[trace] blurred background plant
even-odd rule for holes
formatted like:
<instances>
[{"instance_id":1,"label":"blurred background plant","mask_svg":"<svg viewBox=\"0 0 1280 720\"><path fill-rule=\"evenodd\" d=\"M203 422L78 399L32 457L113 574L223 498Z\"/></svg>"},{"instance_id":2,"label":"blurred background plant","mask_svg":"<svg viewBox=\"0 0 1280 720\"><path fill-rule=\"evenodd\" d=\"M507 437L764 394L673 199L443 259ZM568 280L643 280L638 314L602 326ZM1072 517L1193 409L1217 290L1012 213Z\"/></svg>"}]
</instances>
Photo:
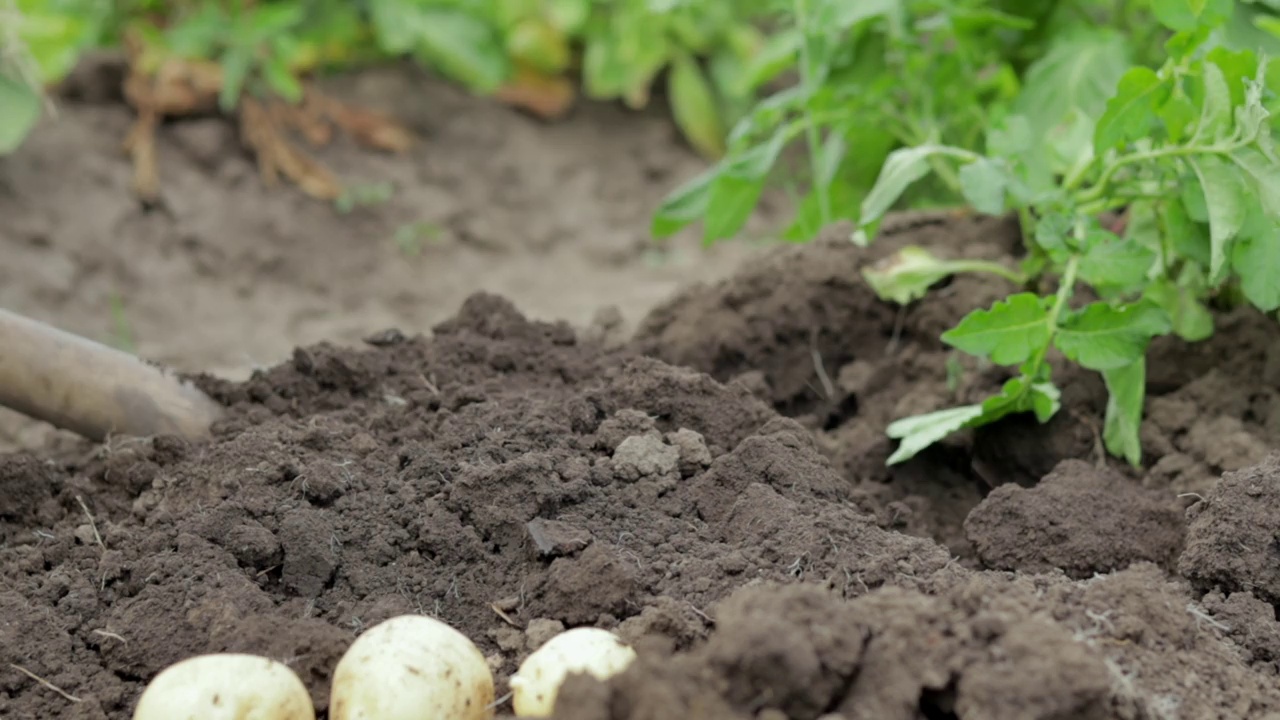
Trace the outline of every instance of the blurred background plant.
<instances>
[{"instance_id":1,"label":"blurred background plant","mask_svg":"<svg viewBox=\"0 0 1280 720\"><path fill-rule=\"evenodd\" d=\"M868 207L868 194L892 151L902 148L936 144L980 153L1010 115L1025 118L1038 151L1074 158L1090 140L1092 129L1124 73L1134 65L1157 68L1168 57L1165 44L1182 17L1194 19L1206 5L1229 18L1211 32L1205 47L1246 48L1280 58L1280 0L776 0L771 7L776 23L764 46L737 76L742 82L733 95L747 97L788 74L793 80L751 106L728 132L726 156L707 171L673 190L653 217L653 233L661 238L700 221L706 243L738 235L768 184L775 181L792 194L797 213L781 236L796 243L812 239L820 228L839 220L859 222L864 214L879 215L889 208ZM911 168L917 182L894 201L894 209L969 205L957 173L946 158L930 156L925 169ZM786 164L784 150L799 145L803 162Z\"/></svg>"},{"instance_id":2,"label":"blurred background plant","mask_svg":"<svg viewBox=\"0 0 1280 720\"><path fill-rule=\"evenodd\" d=\"M5 58L4 84L4 135L11 150L33 125L30 88L60 82L87 49L132 44L132 70L153 77L167 60L179 59L194 67L214 67L219 111L235 111L243 97L301 102L307 76L400 58L412 58L474 91L491 95L544 117L555 118L567 112L576 96L621 101L633 109L647 106L661 81L676 121L692 146L711 158L723 154L725 130L746 110L752 100L740 75L766 41L756 22L767 4L756 0L728 3L695 0L244 0L0 0Z\"/></svg>"},{"instance_id":3,"label":"blurred background plant","mask_svg":"<svg viewBox=\"0 0 1280 720\"><path fill-rule=\"evenodd\" d=\"M673 191L654 216L653 233L660 238L698 221L708 243L738 234L769 183L776 183L793 196L796 212L783 237L803 242L833 220L856 220L885 159L896 149L930 143L982 151L991 130L1012 114L1028 118L1032 135L1055 147L1082 142L1120 77L1131 65L1159 66L1170 32L1155 17L1174 20L1207 3L1224 7L1230 19L1213 31L1212 45L1255 48L1280 57L1280 0L554 0L0 0L3 68L0 72L0 153L16 148L40 116L39 87L60 82L88 49L128 47L132 83L126 95L142 117L128 144L139 167L137 184L144 197L155 191L149 135L161 117L207 112L236 114L268 180L281 173L311 194L331 201L343 193L336 180L282 140L282 130L293 126L314 142L328 137L315 118L324 118L382 149L404 149L406 134L381 118L308 97L308 80L314 76L408 57L469 88L550 120L568 113L577 97L616 101L636 110L663 101L687 142L716 165ZM942 159L930 158L931 173L897 201L896 207L930 207L964 200L960 181Z\"/></svg>"}]
</instances>

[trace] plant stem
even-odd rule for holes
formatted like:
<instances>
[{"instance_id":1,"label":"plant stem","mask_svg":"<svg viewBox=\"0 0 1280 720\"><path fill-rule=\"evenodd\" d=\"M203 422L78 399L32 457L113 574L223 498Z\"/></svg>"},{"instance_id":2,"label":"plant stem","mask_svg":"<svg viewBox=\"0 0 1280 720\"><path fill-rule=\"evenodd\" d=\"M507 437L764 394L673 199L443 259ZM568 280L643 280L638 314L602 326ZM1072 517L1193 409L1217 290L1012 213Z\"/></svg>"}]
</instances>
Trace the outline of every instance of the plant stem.
<instances>
[{"instance_id":1,"label":"plant stem","mask_svg":"<svg viewBox=\"0 0 1280 720\"><path fill-rule=\"evenodd\" d=\"M1213 154L1224 155L1241 147L1241 142L1206 146L1175 146L1134 153L1119 158L1107 167L1094 185L1080 194L1077 199L1080 205L1098 200L1106 193L1108 184L1116 172L1124 166L1140 162L1165 158ZM1081 172L1064 185L1066 189L1071 190L1080 182L1085 173Z\"/></svg>"},{"instance_id":2,"label":"plant stem","mask_svg":"<svg viewBox=\"0 0 1280 720\"><path fill-rule=\"evenodd\" d=\"M1028 279L1024 274L995 262L978 260L959 260L950 262L946 265L956 273L966 272L977 273L983 272L999 276L1019 285L1024 285Z\"/></svg>"},{"instance_id":3,"label":"plant stem","mask_svg":"<svg viewBox=\"0 0 1280 720\"><path fill-rule=\"evenodd\" d=\"M808 0L793 0L793 8L801 35L800 53L801 57L801 81L808 98L813 98L815 81L812 70L812 49L809 34L807 7ZM811 171L816 181L821 165L821 139L817 124L813 121L806 123L805 133L809 152ZM821 223L824 227L829 224L832 217L829 188L815 181L813 191L817 192ZM806 115L811 112L806 107Z\"/></svg>"},{"instance_id":4,"label":"plant stem","mask_svg":"<svg viewBox=\"0 0 1280 720\"><path fill-rule=\"evenodd\" d=\"M1024 373L1030 381L1038 375L1048 350L1052 345L1054 337L1058 329L1058 321L1061 314L1072 294L1078 269L1079 261L1079 255L1072 255L1064 271L1063 277L1050 310L1046 319L1050 329L1050 335L1044 346L1037 350L1030 363L1026 367L1031 371ZM1028 391L1032 384L1028 382L1026 387Z\"/></svg>"}]
</instances>

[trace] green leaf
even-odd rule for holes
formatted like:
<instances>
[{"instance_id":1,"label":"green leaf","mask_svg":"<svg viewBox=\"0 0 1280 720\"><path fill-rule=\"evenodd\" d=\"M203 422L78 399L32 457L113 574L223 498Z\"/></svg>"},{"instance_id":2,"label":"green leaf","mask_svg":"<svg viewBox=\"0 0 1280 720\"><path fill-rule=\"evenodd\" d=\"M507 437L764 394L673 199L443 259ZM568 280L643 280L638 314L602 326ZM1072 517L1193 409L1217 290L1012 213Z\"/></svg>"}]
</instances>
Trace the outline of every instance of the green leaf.
<instances>
[{"instance_id":1,"label":"green leaf","mask_svg":"<svg viewBox=\"0 0 1280 720\"><path fill-rule=\"evenodd\" d=\"M1244 179L1251 184L1254 192L1261 201L1263 209L1272 220L1280 221L1280 164L1271 161L1259 151L1251 147L1245 147L1233 151L1229 157L1239 169L1244 170ZM1211 224L1213 216L1215 198L1206 187L1206 199L1209 205ZM1236 208L1244 207L1241 198L1237 193L1234 199ZM1224 178L1229 176L1235 179L1228 167L1222 171ZM1219 192L1223 194L1227 193L1229 185L1225 182ZM1235 227L1237 231L1243 222L1243 210L1237 210L1241 215L1240 222ZM1225 198L1219 197L1218 201L1225 201Z\"/></svg>"},{"instance_id":2,"label":"green leaf","mask_svg":"<svg viewBox=\"0 0 1280 720\"><path fill-rule=\"evenodd\" d=\"M1171 247L1176 254L1183 256L1203 266L1209 266L1211 259L1211 250L1209 236L1205 226L1193 220L1182 198L1171 198L1162 204L1160 212L1164 232Z\"/></svg>"},{"instance_id":3,"label":"green leaf","mask_svg":"<svg viewBox=\"0 0 1280 720\"><path fill-rule=\"evenodd\" d=\"M1102 375L1109 394L1105 417L1103 437L1108 451L1129 461L1135 467L1141 463L1141 446L1139 430L1142 418L1145 395L1145 357L1125 366L1104 371Z\"/></svg>"},{"instance_id":4,"label":"green leaf","mask_svg":"<svg viewBox=\"0 0 1280 720\"><path fill-rule=\"evenodd\" d=\"M753 90L772 80L780 74L794 66L802 43L802 36L798 28L787 28L771 35L763 47L744 68L743 75L744 87L738 89L742 92Z\"/></svg>"},{"instance_id":5,"label":"green leaf","mask_svg":"<svg viewBox=\"0 0 1280 720\"><path fill-rule=\"evenodd\" d=\"M1280 308L1280 225L1267 219L1255 208L1240 238L1233 247L1232 265L1240 277L1242 290L1250 302L1266 313Z\"/></svg>"},{"instance_id":6,"label":"green leaf","mask_svg":"<svg viewBox=\"0 0 1280 720\"><path fill-rule=\"evenodd\" d=\"M965 160L975 160L978 156L966 150L940 145L928 144L915 147L898 149L890 153L881 169L875 185L861 203L860 226L865 227L879 221L897 202L908 187L930 173L930 160L935 157L944 156L958 157Z\"/></svg>"},{"instance_id":7,"label":"green leaf","mask_svg":"<svg viewBox=\"0 0 1280 720\"><path fill-rule=\"evenodd\" d=\"M304 19L306 14L306 8L300 4L280 3L276 4L265 4L256 6L249 18L248 27L253 41L260 41L269 39L278 34L285 33Z\"/></svg>"},{"instance_id":8,"label":"green leaf","mask_svg":"<svg viewBox=\"0 0 1280 720\"><path fill-rule=\"evenodd\" d=\"M1069 234L1072 230L1072 221L1070 217L1061 213L1051 213L1043 216L1036 222L1034 236L1036 244L1048 254L1054 261L1065 262L1070 250L1067 243Z\"/></svg>"},{"instance_id":9,"label":"green leaf","mask_svg":"<svg viewBox=\"0 0 1280 720\"><path fill-rule=\"evenodd\" d=\"M704 221L704 244L709 244L721 239L730 238L740 230L749 218L763 191L764 183L762 179L746 178L723 174L713 183Z\"/></svg>"},{"instance_id":10,"label":"green leaf","mask_svg":"<svg viewBox=\"0 0 1280 720\"><path fill-rule=\"evenodd\" d=\"M990 215L1001 215L1005 209L1005 193L1007 186L1007 176L999 164L987 158L981 158L963 166L959 169L959 179L964 197L976 211Z\"/></svg>"},{"instance_id":11,"label":"green leaf","mask_svg":"<svg viewBox=\"0 0 1280 720\"><path fill-rule=\"evenodd\" d=\"M1061 323L1054 338L1055 346L1069 359L1088 369L1100 371L1118 368L1129 364L1143 357L1151 338L1169 332L1171 328L1170 320L1159 306L1150 302L1141 302L1126 306L1116 307L1104 302L1095 302L1069 316Z\"/></svg>"},{"instance_id":12,"label":"green leaf","mask_svg":"<svg viewBox=\"0 0 1280 720\"><path fill-rule=\"evenodd\" d=\"M273 59L264 63L262 69L264 78L271 89L282 98L291 103L296 103L302 100L304 92L302 85L289 68L288 64L280 60Z\"/></svg>"},{"instance_id":13,"label":"green leaf","mask_svg":"<svg viewBox=\"0 0 1280 720\"><path fill-rule=\"evenodd\" d=\"M1246 82L1254 79L1260 67L1258 55L1253 49L1233 50L1219 45L1210 50L1205 56L1206 64L1214 64L1222 71L1229 96L1229 105L1234 106L1242 105L1248 102Z\"/></svg>"},{"instance_id":14,"label":"green leaf","mask_svg":"<svg viewBox=\"0 0 1280 720\"><path fill-rule=\"evenodd\" d=\"M674 59L668 79L668 90L674 118L677 125L691 145L706 157L718 158L724 154L726 129L723 123L715 94L699 66L693 59L684 54Z\"/></svg>"},{"instance_id":15,"label":"green leaf","mask_svg":"<svg viewBox=\"0 0 1280 720\"><path fill-rule=\"evenodd\" d=\"M611 99L640 93L676 52L675 40L667 32L668 28L661 15L647 12L619 12L608 15L605 23L586 37L586 47L583 59L583 85L588 96L597 99Z\"/></svg>"},{"instance_id":16,"label":"green leaf","mask_svg":"<svg viewBox=\"0 0 1280 720\"><path fill-rule=\"evenodd\" d=\"M903 419L891 423L886 431L888 437L902 441L886 464L893 465L904 461L954 432L993 423L1012 413L1032 411L1040 422L1047 422L1060 408L1060 391L1051 383L1044 381L1032 381L1023 375L1006 381L999 394L988 397L979 405L967 405Z\"/></svg>"},{"instance_id":17,"label":"green leaf","mask_svg":"<svg viewBox=\"0 0 1280 720\"><path fill-rule=\"evenodd\" d=\"M1149 135L1150 129L1156 120L1156 108L1165 100L1168 90L1154 71L1149 68L1138 66L1130 69L1121 79L1115 95L1107 101L1105 109L1095 128L1093 141L1095 150L1099 155L1112 148Z\"/></svg>"},{"instance_id":18,"label":"green leaf","mask_svg":"<svg viewBox=\"0 0 1280 720\"><path fill-rule=\"evenodd\" d=\"M19 147L34 128L40 118L41 110L41 97L26 84L0 72L0 155L7 155Z\"/></svg>"},{"instance_id":19,"label":"green leaf","mask_svg":"<svg viewBox=\"0 0 1280 720\"><path fill-rule=\"evenodd\" d=\"M547 17L547 21L567 35L579 32L586 24L591 14L591 0L551 0L543 4Z\"/></svg>"},{"instance_id":20,"label":"green leaf","mask_svg":"<svg viewBox=\"0 0 1280 720\"><path fill-rule=\"evenodd\" d=\"M817 159L817 164L813 169L815 185L822 187L830 186L834 181L841 164L848 152L848 145L844 135L838 132L832 132L826 138Z\"/></svg>"},{"instance_id":21,"label":"green leaf","mask_svg":"<svg viewBox=\"0 0 1280 720\"><path fill-rule=\"evenodd\" d=\"M1096 119L1102 115L1122 76L1131 65L1128 41L1122 34L1108 28L1090 28L1056 38L1050 48L1027 69L1022 94L1015 100L1013 111L1028 117L1034 137L1040 137L1049 134L1077 111L1087 118Z\"/></svg>"},{"instance_id":22,"label":"green leaf","mask_svg":"<svg viewBox=\"0 0 1280 720\"><path fill-rule=\"evenodd\" d=\"M222 56L220 63L223 75L222 86L219 93L219 106L223 112L230 112L236 107L243 92L253 65L253 48L246 46L238 46L231 49Z\"/></svg>"},{"instance_id":23,"label":"green leaf","mask_svg":"<svg viewBox=\"0 0 1280 720\"><path fill-rule=\"evenodd\" d=\"M1191 30L1180 32L1176 32L1165 42L1165 49L1170 59L1176 62L1182 61L1194 54L1205 42L1212 32L1212 28L1204 26L1198 26Z\"/></svg>"},{"instance_id":24,"label":"green leaf","mask_svg":"<svg viewBox=\"0 0 1280 720\"><path fill-rule=\"evenodd\" d=\"M1151 9L1162 24L1175 31L1188 32L1204 27L1214 27L1222 24L1231 16L1233 9L1233 0L1151 0Z\"/></svg>"},{"instance_id":25,"label":"green leaf","mask_svg":"<svg viewBox=\"0 0 1280 720\"><path fill-rule=\"evenodd\" d=\"M1188 131L1197 120L1198 114L1196 106L1182 89L1177 87L1157 110L1158 115L1171 142L1180 143L1186 138Z\"/></svg>"},{"instance_id":26,"label":"green leaf","mask_svg":"<svg viewBox=\"0 0 1280 720\"><path fill-rule=\"evenodd\" d=\"M1099 229L1094 229L1087 234L1084 244L1087 249L1080 259L1078 274L1080 279L1099 289L1110 288L1126 288L1141 287L1157 259L1154 252L1131 239L1122 239L1112 233Z\"/></svg>"},{"instance_id":27,"label":"green leaf","mask_svg":"<svg viewBox=\"0 0 1280 720\"><path fill-rule=\"evenodd\" d=\"M1232 129L1232 100L1225 76L1220 68L1214 63L1208 62L1203 64L1204 97L1200 119L1195 132L1189 144L1203 144L1214 143L1228 136Z\"/></svg>"},{"instance_id":28,"label":"green leaf","mask_svg":"<svg viewBox=\"0 0 1280 720\"><path fill-rule=\"evenodd\" d=\"M1037 382L1030 386L1028 395L1031 405L1031 409L1035 414L1039 422L1044 423L1051 419L1060 408L1061 391L1051 383L1043 382Z\"/></svg>"},{"instance_id":29,"label":"green leaf","mask_svg":"<svg viewBox=\"0 0 1280 720\"><path fill-rule=\"evenodd\" d=\"M651 221L651 234L657 238L667 238L692 223L703 217L710 202L712 185L719 175L718 167L712 167L687 181L668 194L661 202Z\"/></svg>"},{"instance_id":30,"label":"green leaf","mask_svg":"<svg viewBox=\"0 0 1280 720\"><path fill-rule=\"evenodd\" d=\"M948 260L937 257L923 248L915 246L906 246L870 267L863 270L862 275L880 298L904 305L923 296L931 286L948 276L962 272L992 272L1003 275L1007 270L993 263L968 260Z\"/></svg>"},{"instance_id":31,"label":"green leaf","mask_svg":"<svg viewBox=\"0 0 1280 720\"><path fill-rule=\"evenodd\" d=\"M1204 192L1198 180L1187 179L1180 183L1181 189L1179 197L1187 211L1189 217L1196 222L1207 224L1209 220L1208 208Z\"/></svg>"},{"instance_id":32,"label":"green leaf","mask_svg":"<svg viewBox=\"0 0 1280 720\"><path fill-rule=\"evenodd\" d=\"M1225 269L1230 243L1238 233L1246 218L1246 207L1240 184L1234 170L1217 156L1201 155L1188 158L1203 191L1208 213L1210 230L1211 254L1209 273L1211 282L1216 283Z\"/></svg>"},{"instance_id":33,"label":"green leaf","mask_svg":"<svg viewBox=\"0 0 1280 720\"><path fill-rule=\"evenodd\" d=\"M73 69L82 52L94 42L96 29L92 11L87 7L61 8L46 0L42 2L18 3L16 36L26 47L28 57L34 63L36 78L42 84L60 81ZM8 54L4 44L8 41L9 27L0 32L0 59ZM7 14L4 10L0 10L0 18Z\"/></svg>"},{"instance_id":34,"label":"green leaf","mask_svg":"<svg viewBox=\"0 0 1280 720\"><path fill-rule=\"evenodd\" d=\"M1002 365L1016 365L1026 360L1049 343L1051 332L1045 301L1034 293L1019 293L997 302L988 310L979 309L970 313L954 328L944 333L941 338L946 343L969 354L990 358L992 362Z\"/></svg>"},{"instance_id":35,"label":"green leaf","mask_svg":"<svg viewBox=\"0 0 1280 720\"><path fill-rule=\"evenodd\" d=\"M883 17L900 22L903 11L901 0L818 0L813 14L821 19L829 22L831 28L838 32L846 31L857 24L869 20Z\"/></svg>"},{"instance_id":36,"label":"green leaf","mask_svg":"<svg viewBox=\"0 0 1280 720\"><path fill-rule=\"evenodd\" d=\"M1032 132L1030 123L1026 116L1020 115L1012 115L990 129L987 136L987 151L992 155L1008 158L1013 158L1028 152L1034 147L1035 139Z\"/></svg>"},{"instance_id":37,"label":"green leaf","mask_svg":"<svg viewBox=\"0 0 1280 720\"><path fill-rule=\"evenodd\" d=\"M905 418L890 424L886 432L890 438L902 440L899 446L889 458L887 464L892 465L901 463L913 457L921 451L959 430L969 427L971 423L982 418L984 411L983 405L975 404L946 409L922 415Z\"/></svg>"},{"instance_id":38,"label":"green leaf","mask_svg":"<svg viewBox=\"0 0 1280 720\"><path fill-rule=\"evenodd\" d=\"M443 73L479 92L491 92L497 90L507 78L509 69L504 43L494 26L461 8L433 6L395 0L370 0L369 5L374 27L380 46L387 52L394 54L411 52Z\"/></svg>"},{"instance_id":39,"label":"green leaf","mask_svg":"<svg viewBox=\"0 0 1280 720\"><path fill-rule=\"evenodd\" d=\"M826 187L831 217L823 218L822 206L817 193L812 190L803 197L792 222L781 234L782 239L788 242L799 243L810 241L832 221L844 220L856 221L858 203L864 195L869 185L857 186L839 177Z\"/></svg>"},{"instance_id":40,"label":"green leaf","mask_svg":"<svg viewBox=\"0 0 1280 720\"><path fill-rule=\"evenodd\" d=\"M1195 292L1180 287L1171 281L1162 279L1146 287L1143 297L1159 305L1171 319L1173 332L1187 342L1198 342L1212 336L1214 329L1213 315L1198 299Z\"/></svg>"},{"instance_id":41,"label":"green leaf","mask_svg":"<svg viewBox=\"0 0 1280 720\"><path fill-rule=\"evenodd\" d=\"M720 164L721 174L746 179L763 179L769 174L782 150L791 136L786 127L777 131L766 141L741 152L727 156Z\"/></svg>"}]
</instances>

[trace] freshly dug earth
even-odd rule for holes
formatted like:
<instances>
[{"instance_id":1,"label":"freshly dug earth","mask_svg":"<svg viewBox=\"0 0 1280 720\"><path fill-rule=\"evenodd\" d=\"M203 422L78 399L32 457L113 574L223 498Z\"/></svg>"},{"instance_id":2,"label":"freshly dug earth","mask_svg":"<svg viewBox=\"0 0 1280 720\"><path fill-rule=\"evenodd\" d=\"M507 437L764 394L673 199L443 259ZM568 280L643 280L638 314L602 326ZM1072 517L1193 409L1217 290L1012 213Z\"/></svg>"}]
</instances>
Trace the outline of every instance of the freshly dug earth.
<instances>
[{"instance_id":1,"label":"freshly dug earth","mask_svg":"<svg viewBox=\"0 0 1280 720\"><path fill-rule=\"evenodd\" d=\"M1277 517L1280 457L1261 465L1274 433L1275 383L1259 385L1277 360L1266 320L1242 313L1222 318L1219 338L1194 348L1162 343L1153 361L1147 472L1105 467L1090 426L1100 418L1099 382L1063 371L1065 412L1047 427L1017 419L886 470L885 422L983 392L1001 380L998 371L969 369L948 389L947 355L935 331L1003 290L958 278L934 297L903 311L878 304L857 281L857 270L903 243L940 243L1003 259L1014 243L1004 222L920 217L868 252L837 239L775 252L722 284L697 288L654 313L635 345L609 351L562 324L531 322L499 296L475 295L428 339L381 332L361 351L317 344L243 383L200 380L232 412L210 443L191 445L169 437L112 443L79 456L12 454L0 465L0 717L125 719L146 681L171 662L205 651L257 652L284 661L299 673L323 712L333 665L359 631L398 613L427 613L454 625L478 642L502 685L528 652L564 626L591 624L616 630L640 648L640 662L609 684L578 678L567 684L556 717L580 720L675 718L876 720L1122 718L1280 718L1279 644L1266 550L1226 559L1228 543L1256 539L1253 530L1215 531L1210 518ZM1197 500L1202 497L1188 531L1179 509ZM1059 540L1066 532L1064 548L1025 546Z\"/></svg>"}]
</instances>

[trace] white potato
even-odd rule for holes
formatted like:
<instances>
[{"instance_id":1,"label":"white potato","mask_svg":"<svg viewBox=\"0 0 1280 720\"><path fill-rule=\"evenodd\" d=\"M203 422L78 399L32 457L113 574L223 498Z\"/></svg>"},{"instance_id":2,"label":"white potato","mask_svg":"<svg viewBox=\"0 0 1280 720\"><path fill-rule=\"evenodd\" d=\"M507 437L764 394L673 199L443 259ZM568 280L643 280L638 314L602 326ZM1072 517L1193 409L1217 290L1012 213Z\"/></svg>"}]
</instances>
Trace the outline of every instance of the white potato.
<instances>
[{"instance_id":1,"label":"white potato","mask_svg":"<svg viewBox=\"0 0 1280 720\"><path fill-rule=\"evenodd\" d=\"M135 708L132 720L315 720L315 714L308 692L297 675L285 665L265 657L247 654L223 653L197 656L180 661L163 670L146 687Z\"/></svg>"},{"instance_id":2,"label":"white potato","mask_svg":"<svg viewBox=\"0 0 1280 720\"><path fill-rule=\"evenodd\" d=\"M426 616L406 615L387 620L365 631L350 647L338 664L333 676L329 720L486 720L493 716L494 684L492 673L479 649L463 634L447 624Z\"/></svg>"},{"instance_id":3,"label":"white potato","mask_svg":"<svg viewBox=\"0 0 1280 720\"><path fill-rule=\"evenodd\" d=\"M518 717L547 717L552 714L560 687L570 673L588 673L602 681L625 670L635 658L636 652L620 638L611 632L596 628L584 627L572 629L555 636L527 658L510 681L513 694L513 707Z\"/></svg>"}]
</instances>

